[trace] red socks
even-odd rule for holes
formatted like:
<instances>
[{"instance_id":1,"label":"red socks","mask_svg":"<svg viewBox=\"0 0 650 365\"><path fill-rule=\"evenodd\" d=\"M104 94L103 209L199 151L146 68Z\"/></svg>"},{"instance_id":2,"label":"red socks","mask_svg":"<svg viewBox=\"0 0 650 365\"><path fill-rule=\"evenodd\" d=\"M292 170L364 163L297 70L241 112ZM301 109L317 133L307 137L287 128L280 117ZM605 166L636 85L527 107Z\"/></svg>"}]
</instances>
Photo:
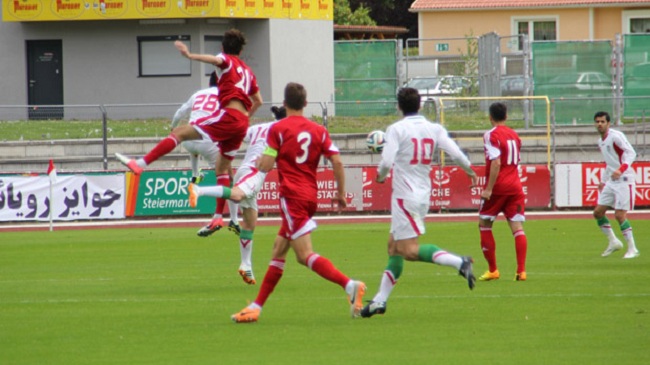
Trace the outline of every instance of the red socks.
<instances>
[{"instance_id":1,"label":"red socks","mask_svg":"<svg viewBox=\"0 0 650 365\"><path fill-rule=\"evenodd\" d=\"M143 158L148 165L155 161L161 157L169 153L175 149L179 142L177 138L172 134L162 140L147 154Z\"/></svg>"},{"instance_id":2,"label":"red socks","mask_svg":"<svg viewBox=\"0 0 650 365\"><path fill-rule=\"evenodd\" d=\"M307 265L311 270L315 272L320 276L324 278L329 281L333 282L339 285L345 289L346 285L350 279L345 275L338 270L329 260L315 253L313 253L307 257Z\"/></svg>"},{"instance_id":3,"label":"red socks","mask_svg":"<svg viewBox=\"0 0 650 365\"><path fill-rule=\"evenodd\" d=\"M221 174L223 175L217 175L216 180L216 185L220 186L229 187L231 186L231 180L230 175L226 174ZM227 200L222 198L216 198L216 207L215 214L223 215L223 214ZM231 215L232 217L232 213L231 211Z\"/></svg>"},{"instance_id":4,"label":"red socks","mask_svg":"<svg viewBox=\"0 0 650 365\"><path fill-rule=\"evenodd\" d=\"M257 297L254 302L262 308L266 301L280 280L283 274L285 262L285 260L272 260L268 268L262 283Z\"/></svg>"},{"instance_id":5,"label":"red socks","mask_svg":"<svg viewBox=\"0 0 650 365\"><path fill-rule=\"evenodd\" d=\"M525 266L527 251L527 240L524 230L519 230L513 233L515 241L515 246L517 261L517 273L525 272Z\"/></svg>"},{"instance_id":6,"label":"red socks","mask_svg":"<svg viewBox=\"0 0 650 365\"><path fill-rule=\"evenodd\" d=\"M494 237L492 231L491 227L483 227L479 226L480 234L480 241L483 254L488 264L489 270L491 272L497 271L496 256L496 246Z\"/></svg>"}]
</instances>

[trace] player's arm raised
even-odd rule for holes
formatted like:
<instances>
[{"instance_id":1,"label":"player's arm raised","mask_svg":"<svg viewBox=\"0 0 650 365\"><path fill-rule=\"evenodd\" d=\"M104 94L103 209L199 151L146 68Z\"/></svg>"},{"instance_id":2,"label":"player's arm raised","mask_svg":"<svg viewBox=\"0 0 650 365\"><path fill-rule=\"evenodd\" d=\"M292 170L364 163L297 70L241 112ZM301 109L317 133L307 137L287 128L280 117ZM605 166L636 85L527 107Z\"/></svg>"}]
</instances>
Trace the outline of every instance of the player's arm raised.
<instances>
[{"instance_id":1,"label":"player's arm raised","mask_svg":"<svg viewBox=\"0 0 650 365\"><path fill-rule=\"evenodd\" d=\"M177 40L174 44L181 54L183 56L191 60L194 60L210 64L217 66L220 66L224 61L223 59L218 57L214 55L206 54L197 54L191 53L186 45L182 41Z\"/></svg>"}]
</instances>

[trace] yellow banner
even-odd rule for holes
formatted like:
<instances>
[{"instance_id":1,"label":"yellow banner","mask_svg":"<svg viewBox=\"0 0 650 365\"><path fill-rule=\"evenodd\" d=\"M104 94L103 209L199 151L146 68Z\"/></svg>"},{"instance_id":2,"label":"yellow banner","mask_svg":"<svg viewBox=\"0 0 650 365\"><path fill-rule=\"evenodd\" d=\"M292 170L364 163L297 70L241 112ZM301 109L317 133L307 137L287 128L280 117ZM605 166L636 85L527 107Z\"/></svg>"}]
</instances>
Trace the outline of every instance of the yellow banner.
<instances>
[{"instance_id":1,"label":"yellow banner","mask_svg":"<svg viewBox=\"0 0 650 365\"><path fill-rule=\"evenodd\" d=\"M12 22L40 21L75 20L97 20L179 18L265 18L319 20L333 20L333 0L135 0L3 0L3 21Z\"/></svg>"}]
</instances>

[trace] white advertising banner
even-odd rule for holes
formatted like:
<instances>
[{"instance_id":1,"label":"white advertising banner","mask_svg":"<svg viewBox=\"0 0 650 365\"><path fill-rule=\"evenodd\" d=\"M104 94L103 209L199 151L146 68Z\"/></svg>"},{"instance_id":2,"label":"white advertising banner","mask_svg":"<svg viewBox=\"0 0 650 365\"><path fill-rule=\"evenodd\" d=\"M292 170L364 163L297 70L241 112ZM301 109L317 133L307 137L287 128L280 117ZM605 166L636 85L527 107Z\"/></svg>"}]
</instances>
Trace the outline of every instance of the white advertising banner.
<instances>
[{"instance_id":1,"label":"white advertising banner","mask_svg":"<svg viewBox=\"0 0 650 365\"><path fill-rule=\"evenodd\" d=\"M124 173L115 175L80 175L58 176L52 187L52 204L50 204L50 179L47 175L43 176L0 176L0 221L48 221L50 217L50 206L52 210L52 220L57 221L62 221L96 219L120 219L125 218L125 182Z\"/></svg>"}]
</instances>

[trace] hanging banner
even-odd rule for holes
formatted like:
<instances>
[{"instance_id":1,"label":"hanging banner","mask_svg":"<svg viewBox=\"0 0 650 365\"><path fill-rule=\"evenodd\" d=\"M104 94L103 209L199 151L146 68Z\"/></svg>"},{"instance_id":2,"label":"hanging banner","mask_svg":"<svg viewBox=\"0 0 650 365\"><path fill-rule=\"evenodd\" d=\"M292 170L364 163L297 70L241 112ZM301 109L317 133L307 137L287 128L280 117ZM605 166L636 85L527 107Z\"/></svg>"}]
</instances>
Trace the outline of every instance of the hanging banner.
<instances>
[{"instance_id":1,"label":"hanging banner","mask_svg":"<svg viewBox=\"0 0 650 365\"><path fill-rule=\"evenodd\" d=\"M50 197L50 179L47 175L41 176L0 176L0 221L48 221L51 208L54 221L86 220L91 219L121 219L125 217L125 201L124 174L116 175L58 175L53 185L51 200Z\"/></svg>"},{"instance_id":2,"label":"hanging banner","mask_svg":"<svg viewBox=\"0 0 650 365\"><path fill-rule=\"evenodd\" d=\"M605 168L605 163L568 163L555 165L555 204L559 207L592 207L597 205L598 193L598 186L600 182L601 175ZM650 162L644 161L638 161L633 163L631 168L635 173L636 190L635 193L635 207L645 207L650 206Z\"/></svg>"},{"instance_id":3,"label":"hanging banner","mask_svg":"<svg viewBox=\"0 0 650 365\"><path fill-rule=\"evenodd\" d=\"M215 207L215 198L200 197L196 208L189 207L187 187L191 177L189 171L146 171L137 178L131 174L127 173L127 216L145 216L213 214ZM345 168L346 180L346 200L348 204L345 212L389 212L392 187L390 177L383 183L376 182L377 170L376 166L352 166ZM444 209L457 210L479 210L481 187L470 188L470 179L461 168L453 166L447 166L443 168L436 167L431 171L432 187L430 204L432 212ZM550 204L550 173L546 165L527 165L522 167L520 175L526 196L526 208L548 208ZM336 206L331 202L337 193L336 181L330 168L319 168L317 172L317 184L318 188L317 201L319 213L336 212ZM263 186L257 197L259 213L280 213L279 196L279 181L277 170L273 169L267 176ZM206 171L206 179L199 185L206 186L215 184L214 173ZM484 175L484 166L475 166L475 170L480 177Z\"/></svg>"},{"instance_id":4,"label":"hanging banner","mask_svg":"<svg viewBox=\"0 0 650 365\"><path fill-rule=\"evenodd\" d=\"M139 0L133 1L119 0L8 0L2 2L3 9L2 16L2 21L43 21L153 19L216 18L256 18L267 19L271 18L286 19L319 20L333 20L333 0Z\"/></svg>"}]
</instances>

